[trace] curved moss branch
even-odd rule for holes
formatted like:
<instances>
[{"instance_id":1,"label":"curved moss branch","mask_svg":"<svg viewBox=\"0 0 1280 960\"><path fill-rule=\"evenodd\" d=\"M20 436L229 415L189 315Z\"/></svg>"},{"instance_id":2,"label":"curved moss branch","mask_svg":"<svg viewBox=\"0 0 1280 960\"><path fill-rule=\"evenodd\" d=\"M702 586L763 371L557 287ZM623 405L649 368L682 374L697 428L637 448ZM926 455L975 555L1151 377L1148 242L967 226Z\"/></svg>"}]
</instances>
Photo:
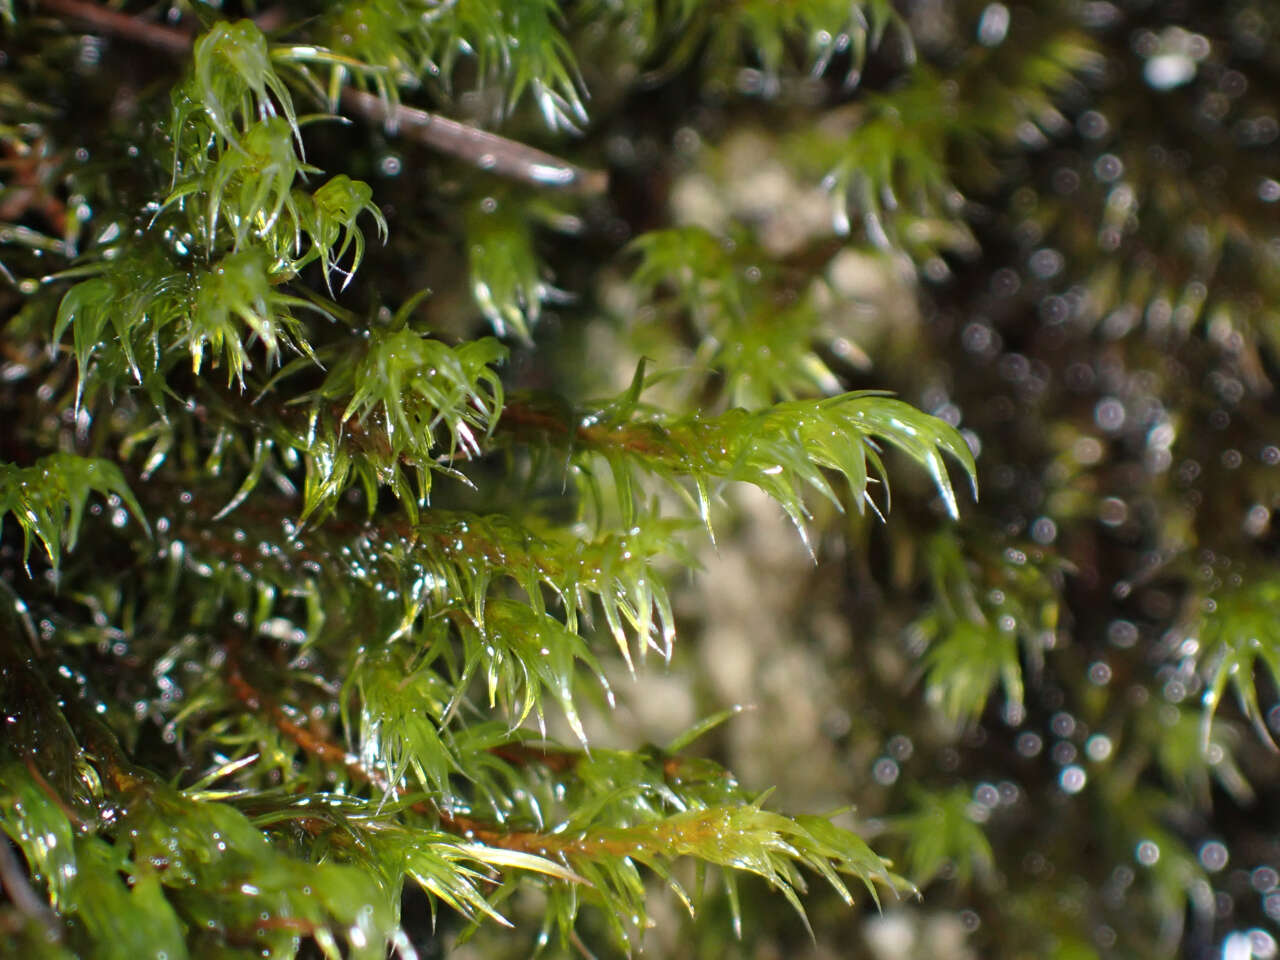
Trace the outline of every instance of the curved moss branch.
<instances>
[{"instance_id":1,"label":"curved moss branch","mask_svg":"<svg viewBox=\"0 0 1280 960\"><path fill-rule=\"evenodd\" d=\"M348 85L341 90L341 101L356 117L384 125L391 132L398 132L436 151L485 171L543 188L562 189L584 194L599 194L607 188L606 172L581 168L568 161L509 138L439 115L393 103ZM183 59L189 55L195 38L187 31L150 22L85 0L39 0L42 7L98 31Z\"/></svg>"}]
</instances>

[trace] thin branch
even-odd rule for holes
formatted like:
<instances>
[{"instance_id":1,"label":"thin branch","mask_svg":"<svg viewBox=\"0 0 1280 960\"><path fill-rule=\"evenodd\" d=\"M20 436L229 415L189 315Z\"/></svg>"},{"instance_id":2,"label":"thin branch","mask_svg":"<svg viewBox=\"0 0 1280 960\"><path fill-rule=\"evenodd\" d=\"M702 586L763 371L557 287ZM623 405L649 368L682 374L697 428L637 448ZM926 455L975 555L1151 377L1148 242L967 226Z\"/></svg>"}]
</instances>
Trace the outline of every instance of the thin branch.
<instances>
[{"instance_id":1,"label":"thin branch","mask_svg":"<svg viewBox=\"0 0 1280 960\"><path fill-rule=\"evenodd\" d=\"M530 764L537 764L552 772L561 773L573 770L584 755L580 752L557 747L552 747L520 743L499 744L487 750L490 754L514 766L526 766Z\"/></svg>"},{"instance_id":2,"label":"thin branch","mask_svg":"<svg viewBox=\"0 0 1280 960\"><path fill-rule=\"evenodd\" d=\"M607 174L600 170L586 169L525 144L436 114L400 105L390 106L377 97L349 86L342 90L341 101L352 113L371 123L382 123L389 132L401 132L405 137L480 169L543 188L557 189L587 195L602 193L607 187ZM45 9L79 22L99 32L165 52L176 57L188 56L194 39L189 32L129 16L85 0L39 0Z\"/></svg>"},{"instance_id":3,"label":"thin branch","mask_svg":"<svg viewBox=\"0 0 1280 960\"><path fill-rule=\"evenodd\" d=\"M40 0L41 5L46 9L89 26L98 31L162 51L176 57L185 57L190 51L193 39L190 34L185 31L153 23L83 0Z\"/></svg>"},{"instance_id":4,"label":"thin branch","mask_svg":"<svg viewBox=\"0 0 1280 960\"><path fill-rule=\"evenodd\" d=\"M417 800L408 806L414 811L437 819L442 829L487 846L523 852L545 857L575 855L591 858L603 855L628 856L636 853L638 845L628 840L598 836L551 834L532 831L507 831L493 824ZM238 659L238 641L233 640L227 643L227 679L233 695L252 711L262 714L285 736L305 752L333 765L341 766L353 779L395 796L405 796L410 792L401 784L389 782L381 772L367 769L356 757L337 745L313 734L291 719L280 706L272 702L245 678Z\"/></svg>"},{"instance_id":5,"label":"thin branch","mask_svg":"<svg viewBox=\"0 0 1280 960\"><path fill-rule=\"evenodd\" d=\"M655 441L657 436L652 425L641 423L613 425L570 423L558 415L535 405L511 400L503 408L497 423L497 430L514 433L527 432L563 437L574 446L607 453L616 450L651 456L665 452Z\"/></svg>"},{"instance_id":6,"label":"thin branch","mask_svg":"<svg viewBox=\"0 0 1280 960\"><path fill-rule=\"evenodd\" d=\"M371 122L382 122L389 132L401 132L404 136L483 170L541 187L566 190L583 194L600 194L607 188L607 174L603 171L580 168L562 159L523 144L442 116L399 104L391 105L374 95L348 86L342 91L342 104L351 112Z\"/></svg>"},{"instance_id":7,"label":"thin branch","mask_svg":"<svg viewBox=\"0 0 1280 960\"><path fill-rule=\"evenodd\" d=\"M227 656L228 669L227 678L233 694L249 709L266 715L278 730L303 750L329 764L342 767L355 779L372 785L385 791L390 789L388 782L377 772L366 769L356 757L335 744L315 735L291 719L282 708L267 699L245 677L239 666L236 645L228 643Z\"/></svg>"},{"instance_id":8,"label":"thin branch","mask_svg":"<svg viewBox=\"0 0 1280 960\"><path fill-rule=\"evenodd\" d=\"M575 929L569 930L569 941L585 960L597 960L596 955L590 951Z\"/></svg>"}]
</instances>

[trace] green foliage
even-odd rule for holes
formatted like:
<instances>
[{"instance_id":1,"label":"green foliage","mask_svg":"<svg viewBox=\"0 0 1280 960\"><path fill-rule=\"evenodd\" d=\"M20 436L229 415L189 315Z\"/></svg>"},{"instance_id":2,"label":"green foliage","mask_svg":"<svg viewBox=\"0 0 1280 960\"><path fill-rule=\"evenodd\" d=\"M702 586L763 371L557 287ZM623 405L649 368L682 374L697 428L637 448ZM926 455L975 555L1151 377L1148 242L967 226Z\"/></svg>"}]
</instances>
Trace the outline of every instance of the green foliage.
<instances>
[{"instance_id":1,"label":"green foliage","mask_svg":"<svg viewBox=\"0 0 1280 960\"><path fill-rule=\"evenodd\" d=\"M336 362L317 394L319 399L335 401L351 397L339 419L365 427L375 417L385 433L385 461L389 468L406 457L418 467L422 500L430 490L428 467L440 427L449 435L447 456L479 454L480 444L491 434L503 404L503 387L493 367L505 357L506 351L496 340L478 339L453 348L405 328L373 338L363 356L355 363ZM308 500L308 507L323 501L323 491ZM323 478L326 485L334 483L331 478ZM411 505L414 499L401 495Z\"/></svg>"},{"instance_id":2,"label":"green foliage","mask_svg":"<svg viewBox=\"0 0 1280 960\"><path fill-rule=\"evenodd\" d=\"M81 947L109 957L149 955L189 956L185 930L196 929L231 940L250 936L272 957L293 955L299 934L311 935L326 956L382 957L385 941L393 935L393 907L366 875L349 867L301 862L276 850L243 814L223 804L192 802L162 785L136 782L119 794L119 830L130 842L112 844L96 836L76 836L70 823L19 764L6 767L5 784L15 791L5 819L5 828L58 892L54 905L76 923L72 936Z\"/></svg>"},{"instance_id":3,"label":"green foliage","mask_svg":"<svg viewBox=\"0 0 1280 960\"><path fill-rule=\"evenodd\" d=\"M304 353L309 350L303 325L291 310L319 310L307 301L282 293L271 282L265 250L250 249L227 256L204 269L184 269L162 254L144 254L105 266L104 274L71 287L60 304L52 338L56 344L70 328L81 377L78 393L101 384L113 389L132 379L159 399L164 377L178 361L189 355L193 372L200 373L207 349L212 355L212 365L225 367L228 382L243 385L246 371L254 366L248 350L256 342L263 344L268 365L279 361L282 348Z\"/></svg>"},{"instance_id":4,"label":"green foliage","mask_svg":"<svg viewBox=\"0 0 1280 960\"><path fill-rule=\"evenodd\" d=\"M588 13L594 16L617 12L624 16L624 29L644 40L645 52L663 49L663 40L672 43L661 70L674 71L699 55L699 66L717 82L728 85L744 63L757 67L762 80L748 89L769 96L786 72L796 69L815 77L825 74L833 61L848 61L842 81L849 87L858 82L868 51L877 48L890 26L898 27L893 36L911 51L911 38L893 5L879 0L852 4L818 0L782 4L753 0L721 7L682 0L668 10L650 0L628 0L589 5Z\"/></svg>"},{"instance_id":5,"label":"green foliage","mask_svg":"<svg viewBox=\"0 0 1280 960\"><path fill-rule=\"evenodd\" d=\"M609 468L625 525L633 525L638 507L637 476L645 474L657 477L685 496L703 523L710 527L712 501L724 482L749 482L777 501L803 535L808 512L801 490L807 486L839 506L840 500L822 471L834 471L846 482L858 512L873 501L867 485L879 480L887 485L877 439L890 444L927 469L950 515L958 515L958 503L940 452L948 452L964 466L971 479L976 476L972 455L960 434L939 419L925 415L901 401L870 391L843 394L833 398L781 402L756 413L737 408L715 417L694 416L676 419L644 415L637 407L642 367L631 390L616 400L578 418L578 426L536 408L507 411L507 423L518 430L532 424L553 423L558 433L572 437L571 447L579 448L574 458L593 499L599 503L601 482L592 470L592 459L601 458ZM693 485L692 496L684 482Z\"/></svg>"},{"instance_id":6,"label":"green foliage","mask_svg":"<svg viewBox=\"0 0 1280 960\"><path fill-rule=\"evenodd\" d=\"M613 935L622 943L634 943L646 924L648 896L641 867L663 882L692 915L705 896L705 864L719 864L738 928L738 872L759 876L784 895L802 918L805 912L798 896L807 889L801 867L820 875L849 904L853 900L841 876L857 877L877 899L876 883L895 890L909 889L857 835L817 816L784 817L763 808L765 796L752 796L713 763L654 750L641 753L596 750L581 755L558 752L546 754L549 771L567 766L573 777L554 776L535 787L525 813L543 821L559 811L567 813L541 840L546 854L564 859L585 883L553 889L542 936L567 938L584 903L602 904ZM687 857L700 861L692 889L682 882L675 861ZM511 775L491 754L486 764L476 767L489 775Z\"/></svg>"},{"instance_id":7,"label":"green foliage","mask_svg":"<svg viewBox=\"0 0 1280 960\"><path fill-rule=\"evenodd\" d=\"M294 199L301 204L300 226L311 240L312 246L304 257L291 266L296 273L310 260L319 259L327 281L336 270L343 275L343 288L350 282L364 257L365 245L364 234L355 226L360 214L367 212L372 216L382 236L386 237L387 225L379 210L371 203L372 191L368 184L340 175L331 179L308 198L304 193ZM350 266L344 269L339 266L349 250L351 254Z\"/></svg>"},{"instance_id":8,"label":"green foliage","mask_svg":"<svg viewBox=\"0 0 1280 960\"><path fill-rule=\"evenodd\" d=\"M860 878L875 898L874 880L891 887L899 883L859 837L819 817L787 818L752 804L690 810L641 826L598 831L600 842L616 854L611 858L583 857L579 867L594 890L600 891L615 908L609 912L615 935L625 943L630 939L623 917L643 918L645 891L635 864L648 868L672 886L677 896L693 911L693 902L671 875L670 859L687 855L723 867L736 929L742 929L734 871L758 875L787 899L803 919L805 914L798 895L808 888L799 867L805 867L823 877L849 905L854 901L840 874ZM555 916L565 930L573 916L560 906ZM629 915L616 908L628 905L634 912Z\"/></svg>"},{"instance_id":9,"label":"green foliage","mask_svg":"<svg viewBox=\"0 0 1280 960\"><path fill-rule=\"evenodd\" d=\"M1166 709L1162 706L1143 721L1159 724L1160 730L1143 732L1143 739L1156 743L1158 764L1165 777L1175 785L1181 795L1207 806L1212 795L1211 788L1215 783L1232 796L1237 803L1248 805L1253 799L1253 792L1236 759L1241 752L1241 730L1222 722L1215 725L1206 733L1203 725L1211 714L1188 710Z\"/></svg>"},{"instance_id":10,"label":"green foliage","mask_svg":"<svg viewBox=\"0 0 1280 960\"><path fill-rule=\"evenodd\" d=\"M548 296L549 286L542 276L543 270L535 254L527 212L505 199L485 197L472 209L467 231L472 242L469 252L469 264L473 297L498 336L512 335L527 343L530 339L530 332L538 320L543 302Z\"/></svg>"},{"instance_id":11,"label":"green foliage","mask_svg":"<svg viewBox=\"0 0 1280 960\"><path fill-rule=\"evenodd\" d=\"M694 560L680 547L681 522L652 519L631 531L588 538L581 529L545 529L542 537L502 516L451 515L434 510L429 520L415 528L414 540L400 560L391 546L390 566L403 569L407 566L417 574L417 589L408 594L413 605L405 613L410 622L424 607L458 602L473 621L483 624L487 611L486 599L492 586L506 578L519 587L535 610L543 606L543 588L551 593L570 632L577 634L580 620L591 620L594 599L623 658L632 664L627 630L633 631L641 657L651 648L669 659L675 634L674 619L660 564L664 558L690 567Z\"/></svg>"},{"instance_id":12,"label":"green foliage","mask_svg":"<svg viewBox=\"0 0 1280 960\"><path fill-rule=\"evenodd\" d=\"M1235 691L1242 711L1265 741L1274 744L1264 720L1255 682L1255 670L1260 663L1266 667L1274 684L1280 685L1280 631L1277 616L1280 611L1280 580L1265 578L1219 592L1205 603L1206 610L1193 628L1192 637L1198 637L1207 678L1204 700L1203 741L1208 746L1211 723L1229 684Z\"/></svg>"},{"instance_id":13,"label":"green foliage","mask_svg":"<svg viewBox=\"0 0 1280 960\"><path fill-rule=\"evenodd\" d=\"M561 6L545 0L370 1L315 8L289 1L233 23L212 6L167 13L54 1L26 13L0 1L7 39L0 88L0 409L9 427L0 438L0 954L42 957L524 956L528 954L795 955L806 931L822 951L867 957L874 936L848 912L884 909L908 933L954 910L981 956L1166 956L1261 938L1279 909L1272 882L1280 595L1276 558L1276 165L1271 12L1247 0L1223 11L1047 4L612 0ZM958 496L948 460L970 481L975 502Z\"/></svg>"},{"instance_id":14,"label":"green foliage","mask_svg":"<svg viewBox=\"0 0 1280 960\"><path fill-rule=\"evenodd\" d=\"M216 23L194 43L191 76L185 85L175 92L172 134L176 149L182 150L186 123L195 116L207 121L226 145L233 149L241 148L237 134L246 133L255 120L265 120L282 112L291 132L299 137L298 125L290 92L274 69L265 37L251 21L241 20L234 23Z\"/></svg>"},{"instance_id":15,"label":"green foliage","mask_svg":"<svg viewBox=\"0 0 1280 960\"><path fill-rule=\"evenodd\" d=\"M815 76L823 74L836 55L849 52L850 66L843 80L848 85L856 82L868 48L877 47L889 25L901 23L899 16L891 4L878 0L852 5L824 0L811 0L791 5L750 2L737 6L729 16L711 19L705 24L711 35L708 57L711 61L730 60L745 45L759 60L766 75L776 74L787 58L788 41L798 37L806 38L807 69ZM910 43L909 34L903 33L898 36ZM699 11L706 17L705 6Z\"/></svg>"},{"instance_id":16,"label":"green foliage","mask_svg":"<svg viewBox=\"0 0 1280 960\"><path fill-rule=\"evenodd\" d=\"M1007 708L1021 714L1025 688L1019 654L1019 640L1033 666L1041 661L1044 649L1053 647L1058 618L1058 599L1052 562L1039 551L1008 547L1002 556L980 556L971 560L965 557L960 541L950 532L933 537L925 549L937 605L911 627L930 646L927 657L926 696L953 722L971 722L980 717L997 682L1001 685Z\"/></svg>"},{"instance_id":17,"label":"green foliage","mask_svg":"<svg viewBox=\"0 0 1280 960\"><path fill-rule=\"evenodd\" d=\"M632 244L641 261L631 279L639 292L658 306L662 324L686 316L703 340L690 374L719 374L730 403L752 409L771 404L777 398L791 400L802 394L839 392L839 381L813 347L820 335L818 312L810 295L798 293L786 285L795 275L775 262L746 236L719 239L702 228L690 227L649 232ZM659 292L670 285L674 302L668 305Z\"/></svg>"},{"instance_id":18,"label":"green foliage","mask_svg":"<svg viewBox=\"0 0 1280 960\"><path fill-rule=\"evenodd\" d=\"M457 762L440 736L439 725L448 707L450 689L437 674L421 665L405 664L392 648L361 656L347 678L350 694L342 700L345 707L355 699L360 704L358 723L353 723L349 710L343 724L354 732L361 747L360 760L369 769L386 768L388 783L401 783L410 771L422 789L450 796L449 776L457 770Z\"/></svg>"},{"instance_id":19,"label":"green foliage","mask_svg":"<svg viewBox=\"0 0 1280 960\"><path fill-rule=\"evenodd\" d=\"M837 231L847 234L856 215L866 240L877 247L906 249L918 263L943 252L972 254L975 242L964 216L967 190L986 188L998 174L987 158L990 143L1025 142L1033 146L1060 132L1065 123L1055 99L1083 73L1100 69L1099 58L1086 36L1066 31L1052 34L1043 47L1023 53L1011 67L1003 50L987 51L970 50L959 69L946 76L922 68L896 89L866 98L855 110L813 130L796 131L789 145L800 163L819 164L824 186L835 195Z\"/></svg>"},{"instance_id":20,"label":"green foliage","mask_svg":"<svg viewBox=\"0 0 1280 960\"><path fill-rule=\"evenodd\" d=\"M924 887L937 877L944 868L951 868L963 882L968 882L974 875L989 876L994 867L994 852L980 825L986 813L962 787L943 794L919 793L915 799L915 810L892 819L889 826L892 831L907 837L906 867L908 876Z\"/></svg>"},{"instance_id":21,"label":"green foliage","mask_svg":"<svg viewBox=\"0 0 1280 960\"><path fill-rule=\"evenodd\" d=\"M942 97L938 79L924 74L909 86L868 104L868 117L857 122L850 140L827 147L834 159L824 182L835 194L838 229L849 231L850 208L861 215L867 239L881 247L891 246L890 229L922 242L915 249L925 248L936 237L935 246L962 251L973 243L959 217L964 197L951 181L950 165L945 161L960 111L935 109Z\"/></svg>"},{"instance_id":22,"label":"green foliage","mask_svg":"<svg viewBox=\"0 0 1280 960\"><path fill-rule=\"evenodd\" d=\"M108 242L93 254L97 264L76 271L100 274L71 288L62 299L52 337L56 343L71 327L83 392L93 380L115 389L127 372L158 401L176 353L187 351L198 374L207 350L243 390L254 344L261 343L268 367L281 361L281 347L310 356L308 329L292 312L300 308L332 316L319 298L301 299L278 289L311 261L319 260L328 283L335 269L344 273L344 287L364 257L365 240L355 221L367 211L385 238L386 222L372 202L369 186L339 174L310 195L293 187L300 178L320 171L302 161L300 128L289 91L274 69L266 39L252 22L217 24L196 43L190 77L174 91L170 130L174 151L172 188L165 198L146 207L152 217L148 236L161 238L158 245ZM204 248L203 264L190 263L198 245ZM90 371L89 360L99 350L98 365ZM351 252L350 268L337 266ZM109 324L113 343L103 338Z\"/></svg>"},{"instance_id":23,"label":"green foliage","mask_svg":"<svg viewBox=\"0 0 1280 960\"><path fill-rule=\"evenodd\" d=\"M13 514L24 533L23 562L27 563L33 536L39 540L55 569L59 566L62 548L75 548L90 493L106 494L143 521L142 511L116 463L99 458L88 458L65 453L51 453L25 468L6 463L0 465L0 515Z\"/></svg>"},{"instance_id":24,"label":"green foliage","mask_svg":"<svg viewBox=\"0 0 1280 960\"><path fill-rule=\"evenodd\" d=\"M435 33L431 28L432 12L427 5L374 1L373 2L344 4L334 9L318 32L324 36L333 50L357 63L375 65L379 69L354 71L354 78L358 83L373 84L382 98L389 102L398 102L400 84L407 80L411 82L423 74L431 59L430 42ZM349 71L335 64L330 90L331 98L336 100L337 86Z\"/></svg>"},{"instance_id":25,"label":"green foliage","mask_svg":"<svg viewBox=\"0 0 1280 960\"><path fill-rule=\"evenodd\" d=\"M393 3L371 0L364 3L344 4L319 22L319 34L326 37L334 52L365 68L353 72L360 83L371 84L385 101L398 103L400 87L418 83L425 76L436 76L448 87L461 61L470 61L480 83L499 83L507 113L529 92L549 129L573 130L586 121L585 98L571 47L559 27L559 8L547 0L521 0L515 3L478 3L440 7L429 2ZM335 63L335 83L349 68Z\"/></svg>"}]
</instances>

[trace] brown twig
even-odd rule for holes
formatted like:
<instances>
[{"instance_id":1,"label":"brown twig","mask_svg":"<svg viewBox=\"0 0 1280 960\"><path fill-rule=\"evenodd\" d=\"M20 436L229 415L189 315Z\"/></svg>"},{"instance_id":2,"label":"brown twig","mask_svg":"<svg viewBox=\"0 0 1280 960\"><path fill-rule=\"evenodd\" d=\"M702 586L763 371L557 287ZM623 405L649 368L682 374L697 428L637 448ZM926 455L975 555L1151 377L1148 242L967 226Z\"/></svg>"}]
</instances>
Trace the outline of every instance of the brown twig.
<instances>
[{"instance_id":1,"label":"brown twig","mask_svg":"<svg viewBox=\"0 0 1280 960\"><path fill-rule=\"evenodd\" d=\"M560 748L536 746L519 743L510 743L492 747L487 751L494 756L514 766L524 766L535 763L553 772L560 773L572 770L583 756L580 752Z\"/></svg>"},{"instance_id":2,"label":"brown twig","mask_svg":"<svg viewBox=\"0 0 1280 960\"><path fill-rule=\"evenodd\" d=\"M227 657L228 669L227 674L232 693L250 710L265 714L277 729L306 752L313 755L330 764L343 767L355 779L371 784L380 789L387 790L389 786L379 774L364 767L357 758L336 745L312 733L289 717L282 708L266 699L244 676L240 668L236 645L228 644Z\"/></svg>"},{"instance_id":3,"label":"brown twig","mask_svg":"<svg viewBox=\"0 0 1280 960\"><path fill-rule=\"evenodd\" d=\"M391 105L374 95L348 86L342 91L342 104L353 113L367 120L382 123L390 133L401 132L408 138L486 171L541 187L559 189L588 195L602 193L607 187L607 174L599 170L588 170L526 145L445 117L399 104Z\"/></svg>"},{"instance_id":4,"label":"brown twig","mask_svg":"<svg viewBox=\"0 0 1280 960\"><path fill-rule=\"evenodd\" d=\"M389 106L378 97L349 86L343 89L341 101L352 113L367 121L382 123L388 131L399 133L436 151L495 174L541 187L583 194L601 194L607 187L607 174L603 171L586 169L525 144L436 114L397 104ZM155 49L176 57L186 57L195 38L185 30L153 23L83 0L39 0L44 8L102 33Z\"/></svg>"},{"instance_id":5,"label":"brown twig","mask_svg":"<svg viewBox=\"0 0 1280 960\"><path fill-rule=\"evenodd\" d=\"M46 9L89 26L98 31L156 49L176 57L184 57L190 52L193 37L185 31L153 23L83 0L40 0L42 6Z\"/></svg>"},{"instance_id":6,"label":"brown twig","mask_svg":"<svg viewBox=\"0 0 1280 960\"><path fill-rule=\"evenodd\" d=\"M568 936L570 944L574 947L585 960L597 960L596 955L592 953L575 929L571 929Z\"/></svg>"},{"instance_id":7,"label":"brown twig","mask_svg":"<svg viewBox=\"0 0 1280 960\"><path fill-rule=\"evenodd\" d=\"M491 823L420 801L414 801L408 807L416 812L436 819L443 830L488 846L548 857L562 857L573 854L589 857L602 855L627 856L636 853L637 844L622 839L599 836L550 834L533 831L509 831ZM304 751L326 762L344 768L353 779L397 796L406 796L409 792L403 785L390 783L379 771L369 770L354 756L335 744L315 735L292 720L282 708L268 699L248 681L240 667L237 640L227 643L227 677L233 695L252 711L265 715L276 729Z\"/></svg>"},{"instance_id":8,"label":"brown twig","mask_svg":"<svg viewBox=\"0 0 1280 960\"><path fill-rule=\"evenodd\" d=\"M567 423L557 415L519 401L509 401L503 408L496 427L499 431L518 432L523 427L542 433L564 437L576 446L603 451L624 450L643 455L657 455L666 452L655 441L658 435L645 423L618 425L588 425Z\"/></svg>"}]
</instances>

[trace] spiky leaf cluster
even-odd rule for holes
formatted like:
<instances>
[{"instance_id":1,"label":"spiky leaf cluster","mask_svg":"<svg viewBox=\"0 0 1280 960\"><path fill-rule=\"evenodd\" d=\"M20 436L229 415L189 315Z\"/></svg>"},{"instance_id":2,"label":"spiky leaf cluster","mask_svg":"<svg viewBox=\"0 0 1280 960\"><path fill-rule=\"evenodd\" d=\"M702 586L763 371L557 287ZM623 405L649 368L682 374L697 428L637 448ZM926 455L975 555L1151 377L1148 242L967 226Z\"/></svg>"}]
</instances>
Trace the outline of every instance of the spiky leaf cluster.
<instances>
[{"instance_id":1,"label":"spiky leaf cluster","mask_svg":"<svg viewBox=\"0 0 1280 960\"><path fill-rule=\"evenodd\" d=\"M341 302L391 224L355 171L326 172L322 128L339 123L347 83L377 91L389 118L419 79L457 74L463 53L482 87L500 79L502 114L530 95L552 129L586 122L581 82L553 5L520 4L413 10L366 4L287 29L277 43L255 21L210 19L189 35L124 15L72 9L70 16L176 55L141 107L142 159L126 190L94 199L103 209L83 254L44 275L17 327L44 331L52 351L41 372L76 424L71 442L101 456L49 452L29 466L4 464L5 513L49 555L49 590L22 588L6 642L3 826L46 902L5 935L42 953L290 956L307 940L327 957L414 953L396 918L405 880L472 921L509 924L502 903L516 887L541 886L548 901L544 931L574 942L582 904L599 907L613 941L628 945L644 929L652 875L695 910L707 866L718 868L737 912L736 872L757 875L801 912L808 869L853 903L842 874L868 887L904 885L857 835L822 818L777 814L716 764L665 751L587 751L580 674L593 674L611 704L607 659L636 668L634 652L672 658L676 622L666 578L694 562L689 549L727 483L751 483L773 497L801 530L811 517L803 488L842 504L827 474L842 476L859 511L885 476L879 441L923 465L952 515L958 509L942 453L974 472L971 451L947 424L873 391L810 399L781 381L745 409L664 412L643 402L644 366L619 398L596 406L565 391L509 401L500 340L435 331L423 318L425 292L398 287L364 292L364 308ZM533 344L548 285L531 249L530 207L483 198L460 223L471 236L471 294L495 332ZM95 549L66 565L94 493L103 495L128 571L112 575ZM504 468L534 487L560 483L559 506L526 504L494 494ZM101 681L89 661L103 655L145 665L143 676ZM749 30L772 63L777 23ZM564 722L584 752L541 739ZM600 505L602 463L618 493L616 509ZM26 431L35 446L59 444L57 426ZM439 476L452 481L455 510L436 505ZM676 875L684 858L700 862L692 889ZM644 284L672 270L651 259ZM662 514L661 489L684 495ZM556 471L545 451L568 449ZM595 522L564 523L566 509Z\"/></svg>"},{"instance_id":2,"label":"spiky leaf cluster","mask_svg":"<svg viewBox=\"0 0 1280 960\"><path fill-rule=\"evenodd\" d=\"M1276 614L1276 202L1274 12L1246 0L1219 10L1101 4L904 3L480 0L170 11L47 0L26 9L0 4L7 46L0 88L0 407L11 427L0 436L0 696L7 735L0 747L0 952L26 956L404 956L446 945L461 956L642 950L679 957L795 951L805 928L843 953L875 955L878 929L918 932L953 907L979 954L1068 957L1264 954L1280 901L1274 870ZM956 468L985 498L976 507L955 492Z\"/></svg>"}]
</instances>

